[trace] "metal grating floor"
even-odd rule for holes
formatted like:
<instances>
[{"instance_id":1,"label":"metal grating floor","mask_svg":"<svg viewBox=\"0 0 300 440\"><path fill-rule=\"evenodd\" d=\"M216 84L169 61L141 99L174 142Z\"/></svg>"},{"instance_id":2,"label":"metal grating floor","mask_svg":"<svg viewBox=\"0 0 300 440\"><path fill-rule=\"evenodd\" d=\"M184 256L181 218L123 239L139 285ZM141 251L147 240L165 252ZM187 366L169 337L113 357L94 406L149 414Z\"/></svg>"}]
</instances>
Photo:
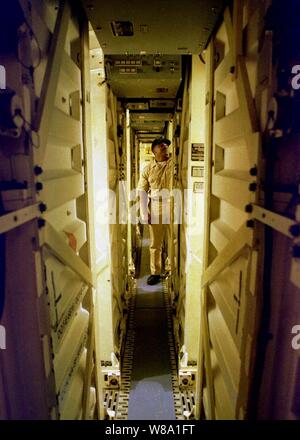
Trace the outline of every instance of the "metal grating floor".
<instances>
[{"instance_id":1,"label":"metal grating floor","mask_svg":"<svg viewBox=\"0 0 300 440\"><path fill-rule=\"evenodd\" d=\"M190 390L180 390L178 383L176 354L173 336L172 313L168 292L168 280L164 278L160 284L153 286L148 286L146 282L149 272L149 246L148 231L145 227L142 244L141 261L139 277L136 281L129 304L128 326L121 374L121 390L107 390L105 394L105 405L109 414L116 414L112 418L119 420L186 420L184 413L190 413L194 403L194 393Z\"/></svg>"},{"instance_id":2,"label":"metal grating floor","mask_svg":"<svg viewBox=\"0 0 300 440\"><path fill-rule=\"evenodd\" d=\"M139 277L136 284L136 296L134 316L135 334L134 351L128 412L128 420L176 420L173 395L171 367L170 363L167 318L164 300L164 291L162 281L154 286L147 285L147 279L149 275L149 249L148 228L144 228L144 236L142 242L141 260Z\"/></svg>"}]
</instances>

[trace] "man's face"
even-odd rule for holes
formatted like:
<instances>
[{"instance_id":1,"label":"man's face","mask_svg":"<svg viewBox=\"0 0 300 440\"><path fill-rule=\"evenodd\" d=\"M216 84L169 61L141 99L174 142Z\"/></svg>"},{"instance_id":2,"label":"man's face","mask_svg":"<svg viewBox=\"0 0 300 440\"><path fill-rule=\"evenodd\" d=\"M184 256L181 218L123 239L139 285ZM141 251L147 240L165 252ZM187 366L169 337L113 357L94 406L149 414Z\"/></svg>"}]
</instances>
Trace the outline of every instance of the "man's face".
<instances>
[{"instance_id":1,"label":"man's face","mask_svg":"<svg viewBox=\"0 0 300 440\"><path fill-rule=\"evenodd\" d=\"M165 143L161 143L157 145L153 148L153 152L155 156L156 157L163 157L168 155L168 145Z\"/></svg>"}]
</instances>

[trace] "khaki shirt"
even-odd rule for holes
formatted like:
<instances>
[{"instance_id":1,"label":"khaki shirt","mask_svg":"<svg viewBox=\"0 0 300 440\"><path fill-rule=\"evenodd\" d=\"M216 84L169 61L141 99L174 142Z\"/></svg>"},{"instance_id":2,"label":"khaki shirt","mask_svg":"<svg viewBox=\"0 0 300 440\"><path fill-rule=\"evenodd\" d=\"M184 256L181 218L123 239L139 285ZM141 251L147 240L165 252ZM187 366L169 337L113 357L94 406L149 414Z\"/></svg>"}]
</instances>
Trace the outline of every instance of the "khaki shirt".
<instances>
[{"instance_id":1,"label":"khaki shirt","mask_svg":"<svg viewBox=\"0 0 300 440\"><path fill-rule=\"evenodd\" d=\"M173 161L171 157L165 161L161 162L158 162L154 159L148 164L146 166L142 171L138 185L138 190L143 190L148 193L148 196L153 199L161 190L166 189L169 195L172 188L172 179ZM161 193L162 197L164 198L162 191Z\"/></svg>"},{"instance_id":2,"label":"khaki shirt","mask_svg":"<svg viewBox=\"0 0 300 440\"><path fill-rule=\"evenodd\" d=\"M142 190L148 193L148 205L147 209L148 213L151 213L151 219L155 222L162 221L162 215L169 223L170 215L170 207L172 184L173 160L170 158L165 161L159 163L154 159L143 169L138 185L138 190ZM142 203L141 209L145 216L145 210L146 208ZM158 215L157 221L153 219ZM160 220L158 220L159 216Z\"/></svg>"}]
</instances>

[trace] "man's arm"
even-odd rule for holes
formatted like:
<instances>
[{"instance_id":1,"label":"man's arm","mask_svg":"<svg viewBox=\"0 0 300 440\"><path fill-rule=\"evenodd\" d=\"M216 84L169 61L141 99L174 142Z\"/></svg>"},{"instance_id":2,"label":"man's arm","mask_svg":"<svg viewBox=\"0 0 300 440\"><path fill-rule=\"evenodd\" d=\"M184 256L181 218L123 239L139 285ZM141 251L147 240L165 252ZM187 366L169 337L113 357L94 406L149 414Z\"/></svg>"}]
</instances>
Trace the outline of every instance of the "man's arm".
<instances>
[{"instance_id":1,"label":"man's arm","mask_svg":"<svg viewBox=\"0 0 300 440\"><path fill-rule=\"evenodd\" d=\"M148 194L143 190L139 190L138 193L139 193L140 205L140 213L141 223L148 223Z\"/></svg>"},{"instance_id":2,"label":"man's arm","mask_svg":"<svg viewBox=\"0 0 300 440\"><path fill-rule=\"evenodd\" d=\"M137 191L138 189L138 193L140 201L140 214L141 222L144 223L148 223L148 197L149 183L148 179L149 173L149 165L147 165L142 172L139 181Z\"/></svg>"}]
</instances>

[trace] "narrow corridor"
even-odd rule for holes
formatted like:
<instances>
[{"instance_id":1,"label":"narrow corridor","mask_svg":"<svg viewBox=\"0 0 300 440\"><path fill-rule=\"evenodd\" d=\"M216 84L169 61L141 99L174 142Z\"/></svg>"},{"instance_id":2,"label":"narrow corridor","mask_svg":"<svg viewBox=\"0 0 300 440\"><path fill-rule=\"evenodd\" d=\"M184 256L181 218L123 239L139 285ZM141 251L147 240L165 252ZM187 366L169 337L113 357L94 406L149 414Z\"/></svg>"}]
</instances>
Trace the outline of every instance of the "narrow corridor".
<instances>
[{"instance_id":1,"label":"narrow corridor","mask_svg":"<svg viewBox=\"0 0 300 440\"><path fill-rule=\"evenodd\" d=\"M175 414L168 340L167 317L164 303L163 282L153 286L147 285L146 281L149 274L149 234L148 227L145 227L143 236L139 278L137 280L136 305L134 314L135 328L135 343L132 374L131 388L129 400L128 416L128 420L175 420Z\"/></svg>"},{"instance_id":2,"label":"narrow corridor","mask_svg":"<svg viewBox=\"0 0 300 440\"><path fill-rule=\"evenodd\" d=\"M154 420L153 425L208 420L300 420L300 25L300 0L200 0L139 2L75 0L5 0L1 2L0 27L0 420L82 420L129 421ZM148 212L161 210L167 230L163 248L166 274L158 285L147 285L150 273L149 232L153 232L153 257L164 235L147 224ZM161 273L152 261L152 273Z\"/></svg>"}]
</instances>

